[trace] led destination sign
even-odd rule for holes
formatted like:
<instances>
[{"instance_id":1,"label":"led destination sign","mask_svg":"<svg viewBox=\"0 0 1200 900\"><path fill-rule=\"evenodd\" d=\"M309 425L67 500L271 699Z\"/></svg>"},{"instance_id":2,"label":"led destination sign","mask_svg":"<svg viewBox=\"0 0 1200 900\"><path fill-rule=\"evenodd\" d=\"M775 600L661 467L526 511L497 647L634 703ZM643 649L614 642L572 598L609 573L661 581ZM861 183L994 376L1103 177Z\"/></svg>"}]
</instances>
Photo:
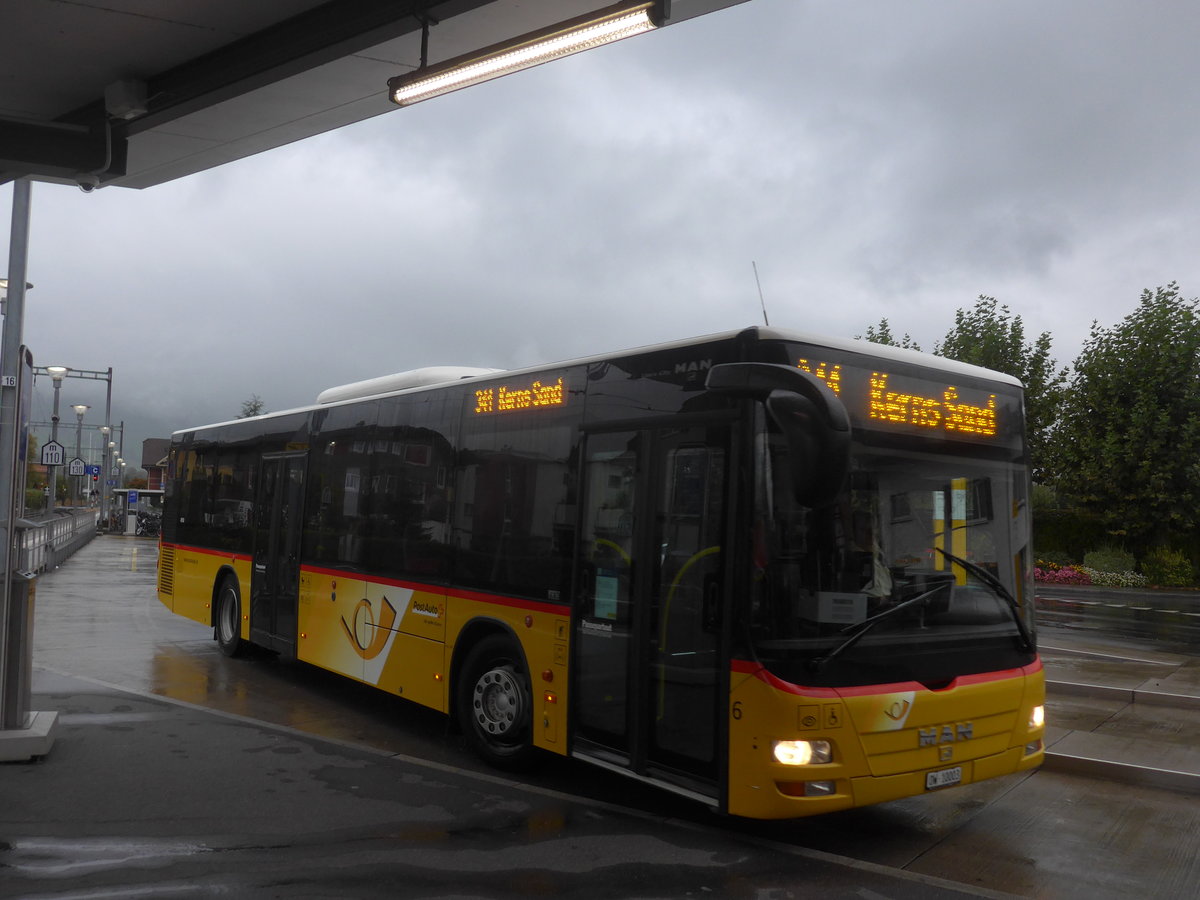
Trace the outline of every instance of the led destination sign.
<instances>
[{"instance_id":1,"label":"led destination sign","mask_svg":"<svg viewBox=\"0 0 1200 900\"><path fill-rule=\"evenodd\" d=\"M1016 415L1015 398L998 399L996 394L984 390L963 388L953 382L952 375L943 382L904 372L886 371L879 367L871 369L800 358L797 367L821 380L842 400L854 421L865 427L887 429L898 427L911 431L943 434L948 437L988 440L998 438L1003 424L1002 415Z\"/></svg>"},{"instance_id":2,"label":"led destination sign","mask_svg":"<svg viewBox=\"0 0 1200 900\"><path fill-rule=\"evenodd\" d=\"M527 387L523 386L515 387L504 385L476 390L476 406L474 411L477 415L510 412L551 407L560 407L566 404L566 392L563 378L559 377L555 382L544 384L539 380L535 380Z\"/></svg>"},{"instance_id":3,"label":"led destination sign","mask_svg":"<svg viewBox=\"0 0 1200 900\"><path fill-rule=\"evenodd\" d=\"M996 395L989 394L982 407L959 400L958 388L948 385L939 397L889 390L889 373L873 372L871 376L868 407L870 419L981 436L996 436L997 430Z\"/></svg>"}]
</instances>

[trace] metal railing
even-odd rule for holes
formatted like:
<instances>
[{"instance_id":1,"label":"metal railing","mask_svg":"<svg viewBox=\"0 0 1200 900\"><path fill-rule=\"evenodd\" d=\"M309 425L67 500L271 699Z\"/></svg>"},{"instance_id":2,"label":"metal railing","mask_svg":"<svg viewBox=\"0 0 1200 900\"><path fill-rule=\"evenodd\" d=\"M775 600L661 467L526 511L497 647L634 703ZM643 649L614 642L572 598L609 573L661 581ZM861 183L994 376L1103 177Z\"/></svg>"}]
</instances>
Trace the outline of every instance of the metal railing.
<instances>
[{"instance_id":1,"label":"metal railing","mask_svg":"<svg viewBox=\"0 0 1200 900\"><path fill-rule=\"evenodd\" d=\"M93 509L68 510L60 508L56 513L33 520L36 524L30 527L22 528L18 537L18 553L17 570L35 574L54 569L85 545L96 535L100 511Z\"/></svg>"}]
</instances>

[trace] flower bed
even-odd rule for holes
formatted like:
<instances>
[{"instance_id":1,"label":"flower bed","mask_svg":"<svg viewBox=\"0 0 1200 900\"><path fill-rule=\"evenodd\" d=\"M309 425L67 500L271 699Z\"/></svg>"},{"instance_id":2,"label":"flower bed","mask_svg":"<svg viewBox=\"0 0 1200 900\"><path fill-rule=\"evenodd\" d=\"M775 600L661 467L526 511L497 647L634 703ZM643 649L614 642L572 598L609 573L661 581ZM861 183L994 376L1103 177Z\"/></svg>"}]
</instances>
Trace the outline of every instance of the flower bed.
<instances>
[{"instance_id":1,"label":"flower bed","mask_svg":"<svg viewBox=\"0 0 1200 900\"><path fill-rule=\"evenodd\" d=\"M1081 565L1080 570L1089 577L1094 585L1109 587L1144 587L1148 586L1148 580L1145 576L1131 571L1115 572L1103 572Z\"/></svg>"},{"instance_id":2,"label":"flower bed","mask_svg":"<svg viewBox=\"0 0 1200 900\"><path fill-rule=\"evenodd\" d=\"M1040 583L1057 584L1090 585L1094 583L1090 575L1080 567L1068 566L1055 566L1043 568L1035 566L1034 575L1035 581Z\"/></svg>"},{"instance_id":3,"label":"flower bed","mask_svg":"<svg viewBox=\"0 0 1200 900\"><path fill-rule=\"evenodd\" d=\"M1145 576L1131 571L1117 572L1104 572L1085 566L1060 566L1053 564L1035 566L1034 577L1036 582L1047 584L1090 585L1109 587L1146 587L1149 582Z\"/></svg>"}]
</instances>

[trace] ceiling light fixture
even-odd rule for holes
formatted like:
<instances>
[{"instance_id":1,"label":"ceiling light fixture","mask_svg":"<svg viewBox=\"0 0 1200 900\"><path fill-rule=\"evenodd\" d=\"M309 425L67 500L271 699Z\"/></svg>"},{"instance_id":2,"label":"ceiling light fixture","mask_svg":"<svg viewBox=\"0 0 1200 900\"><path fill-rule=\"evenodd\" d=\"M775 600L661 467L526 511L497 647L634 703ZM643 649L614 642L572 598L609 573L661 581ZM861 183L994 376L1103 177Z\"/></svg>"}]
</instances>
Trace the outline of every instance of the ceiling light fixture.
<instances>
[{"instance_id":1,"label":"ceiling light fixture","mask_svg":"<svg viewBox=\"0 0 1200 900\"><path fill-rule=\"evenodd\" d=\"M623 3L592 14L574 19L432 66L425 66L425 44L428 34L428 22L424 24L422 66L409 74L388 79L389 98L398 105L405 106L589 49L649 31L659 26L651 12L657 6L653 1L635 4Z\"/></svg>"}]
</instances>

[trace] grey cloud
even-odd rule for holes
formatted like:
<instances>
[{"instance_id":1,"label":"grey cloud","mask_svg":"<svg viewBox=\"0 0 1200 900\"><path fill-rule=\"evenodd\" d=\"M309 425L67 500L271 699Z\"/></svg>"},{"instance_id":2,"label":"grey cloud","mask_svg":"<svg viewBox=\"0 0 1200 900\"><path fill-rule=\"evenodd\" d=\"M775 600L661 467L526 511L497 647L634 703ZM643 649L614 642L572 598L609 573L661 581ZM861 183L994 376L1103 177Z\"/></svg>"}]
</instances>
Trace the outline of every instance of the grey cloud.
<instances>
[{"instance_id":1,"label":"grey cloud","mask_svg":"<svg viewBox=\"0 0 1200 900\"><path fill-rule=\"evenodd\" d=\"M1200 293L1198 151L1194 88L1200 77L1193 47L1200 7L1163 0L1133 5L1115 0L842 3L754 0L739 6L145 192L35 187L28 341L39 357L116 370L115 407L145 437L234 415L252 393L276 409L308 402L324 387L425 364L521 365L751 324L762 320L751 261L758 263L772 323L852 337L883 316L930 348L977 293L994 294L1025 317L1028 331L1052 330L1057 356L1068 362L1093 317L1113 323L1132 309L1142 288L1178 279L1187 295Z\"/></svg>"}]
</instances>

